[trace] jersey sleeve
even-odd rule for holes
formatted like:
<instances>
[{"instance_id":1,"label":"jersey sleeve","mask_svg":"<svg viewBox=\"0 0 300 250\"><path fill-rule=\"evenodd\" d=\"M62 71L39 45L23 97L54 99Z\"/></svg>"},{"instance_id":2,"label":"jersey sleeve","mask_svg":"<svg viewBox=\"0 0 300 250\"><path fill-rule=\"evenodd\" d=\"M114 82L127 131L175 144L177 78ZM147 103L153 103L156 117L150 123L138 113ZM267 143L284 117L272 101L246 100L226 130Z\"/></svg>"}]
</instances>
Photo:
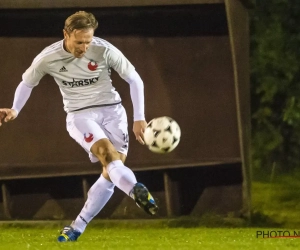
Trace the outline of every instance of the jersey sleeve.
<instances>
[{"instance_id":1,"label":"jersey sleeve","mask_svg":"<svg viewBox=\"0 0 300 250\"><path fill-rule=\"evenodd\" d=\"M33 87L39 84L40 81L43 76L47 74L44 60L42 59L37 56L32 63L30 67L26 70L22 76L23 81L25 82L29 85Z\"/></svg>"},{"instance_id":2,"label":"jersey sleeve","mask_svg":"<svg viewBox=\"0 0 300 250\"><path fill-rule=\"evenodd\" d=\"M122 52L117 49L118 48L112 47L114 48L108 48L106 52L107 61L108 65L112 68L124 79L128 77L132 71L136 70L135 69L134 67L130 62L123 54Z\"/></svg>"}]
</instances>

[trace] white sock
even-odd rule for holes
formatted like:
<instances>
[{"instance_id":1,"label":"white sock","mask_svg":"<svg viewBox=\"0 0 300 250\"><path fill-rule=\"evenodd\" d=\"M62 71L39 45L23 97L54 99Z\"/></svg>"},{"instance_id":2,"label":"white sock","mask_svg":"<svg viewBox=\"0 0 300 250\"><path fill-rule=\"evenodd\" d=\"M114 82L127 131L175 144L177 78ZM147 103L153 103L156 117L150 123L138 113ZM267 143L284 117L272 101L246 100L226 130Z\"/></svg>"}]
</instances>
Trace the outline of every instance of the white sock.
<instances>
[{"instance_id":1,"label":"white sock","mask_svg":"<svg viewBox=\"0 0 300 250\"><path fill-rule=\"evenodd\" d=\"M132 170L125 166L121 160L117 160L113 161L107 165L107 171L112 182L120 189L128 195L129 195L134 186L137 182L136 178Z\"/></svg>"},{"instance_id":2,"label":"white sock","mask_svg":"<svg viewBox=\"0 0 300 250\"><path fill-rule=\"evenodd\" d=\"M95 182L88 192L88 197L83 208L77 217L75 221L72 222L72 227L78 231L82 233L85 229L88 223L98 214L108 201L111 197L114 191L114 184L106 179L101 175L99 179Z\"/></svg>"}]
</instances>

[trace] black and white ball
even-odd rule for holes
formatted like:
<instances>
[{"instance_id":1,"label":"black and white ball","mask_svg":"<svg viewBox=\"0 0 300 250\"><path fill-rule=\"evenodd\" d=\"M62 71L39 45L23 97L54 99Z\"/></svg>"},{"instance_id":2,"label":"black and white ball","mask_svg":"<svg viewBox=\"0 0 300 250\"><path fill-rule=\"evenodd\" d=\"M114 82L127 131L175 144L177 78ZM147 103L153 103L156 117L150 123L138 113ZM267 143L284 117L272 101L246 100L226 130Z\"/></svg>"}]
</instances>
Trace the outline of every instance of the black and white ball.
<instances>
[{"instance_id":1,"label":"black and white ball","mask_svg":"<svg viewBox=\"0 0 300 250\"><path fill-rule=\"evenodd\" d=\"M163 117L154 118L148 123L144 133L144 139L145 143L152 152L159 153L168 153L172 151L176 148L180 141L181 131L179 126L177 122L173 119L164 115Z\"/></svg>"}]
</instances>

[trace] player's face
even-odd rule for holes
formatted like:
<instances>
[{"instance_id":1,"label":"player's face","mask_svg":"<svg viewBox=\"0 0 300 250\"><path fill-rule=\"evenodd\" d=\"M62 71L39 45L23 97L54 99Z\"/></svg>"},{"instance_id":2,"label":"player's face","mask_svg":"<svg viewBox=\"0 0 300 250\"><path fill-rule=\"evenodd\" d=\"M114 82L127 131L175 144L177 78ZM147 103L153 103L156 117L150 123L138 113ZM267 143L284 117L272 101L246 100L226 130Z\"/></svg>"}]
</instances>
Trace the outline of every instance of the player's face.
<instances>
[{"instance_id":1,"label":"player's face","mask_svg":"<svg viewBox=\"0 0 300 250\"><path fill-rule=\"evenodd\" d=\"M81 58L86 52L92 40L94 34L94 30L92 29L87 29L85 30L76 30L72 31L69 35L64 29L64 45L66 50L72 54L77 58Z\"/></svg>"}]
</instances>

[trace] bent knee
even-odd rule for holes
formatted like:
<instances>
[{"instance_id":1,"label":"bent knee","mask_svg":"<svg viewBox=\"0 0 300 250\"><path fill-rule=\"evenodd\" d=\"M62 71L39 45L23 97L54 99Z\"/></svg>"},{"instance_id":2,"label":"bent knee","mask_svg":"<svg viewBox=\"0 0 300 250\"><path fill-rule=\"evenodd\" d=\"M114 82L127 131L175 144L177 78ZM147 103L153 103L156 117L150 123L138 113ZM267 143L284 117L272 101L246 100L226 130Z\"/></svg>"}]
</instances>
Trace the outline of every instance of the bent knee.
<instances>
[{"instance_id":1,"label":"bent knee","mask_svg":"<svg viewBox=\"0 0 300 250\"><path fill-rule=\"evenodd\" d=\"M100 161L103 165L104 166L105 166L112 161L121 159L119 154L114 147L111 142L107 139L102 139L96 142L95 142L91 149L91 151Z\"/></svg>"}]
</instances>

